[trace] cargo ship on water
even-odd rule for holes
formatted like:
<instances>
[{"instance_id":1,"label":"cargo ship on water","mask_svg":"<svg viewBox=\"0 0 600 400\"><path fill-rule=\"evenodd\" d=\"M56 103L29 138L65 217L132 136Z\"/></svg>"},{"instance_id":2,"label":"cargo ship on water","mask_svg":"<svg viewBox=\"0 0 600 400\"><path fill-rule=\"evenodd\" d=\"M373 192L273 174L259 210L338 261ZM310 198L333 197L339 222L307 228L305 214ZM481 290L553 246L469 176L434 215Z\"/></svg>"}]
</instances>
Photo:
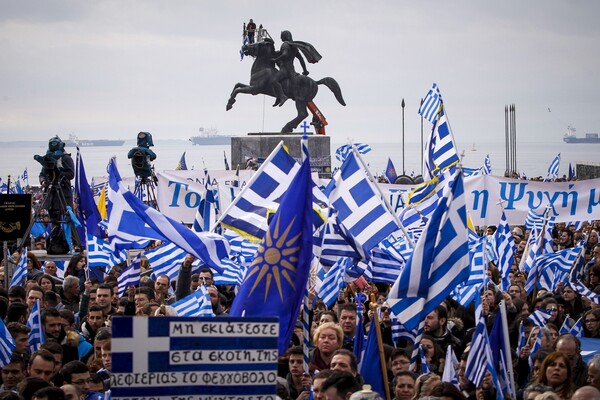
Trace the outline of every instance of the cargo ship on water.
<instances>
[{"instance_id":1,"label":"cargo ship on water","mask_svg":"<svg viewBox=\"0 0 600 400\"><path fill-rule=\"evenodd\" d=\"M90 140L82 140L78 139L76 135L69 135L69 139L66 141L66 145L70 147L77 147L75 146L84 147L88 147L109 146L122 146L125 142L125 140L102 139Z\"/></svg>"},{"instance_id":2,"label":"cargo ship on water","mask_svg":"<svg viewBox=\"0 0 600 400\"><path fill-rule=\"evenodd\" d=\"M230 145L232 136L224 135L218 135L218 131L215 129L205 129L201 127L199 130L200 134L189 139L194 145Z\"/></svg>"},{"instance_id":3,"label":"cargo ship on water","mask_svg":"<svg viewBox=\"0 0 600 400\"><path fill-rule=\"evenodd\" d=\"M600 143L600 138L598 133L586 133L584 137L576 137L576 130L573 126L568 126L567 131L562 140L567 143Z\"/></svg>"}]
</instances>

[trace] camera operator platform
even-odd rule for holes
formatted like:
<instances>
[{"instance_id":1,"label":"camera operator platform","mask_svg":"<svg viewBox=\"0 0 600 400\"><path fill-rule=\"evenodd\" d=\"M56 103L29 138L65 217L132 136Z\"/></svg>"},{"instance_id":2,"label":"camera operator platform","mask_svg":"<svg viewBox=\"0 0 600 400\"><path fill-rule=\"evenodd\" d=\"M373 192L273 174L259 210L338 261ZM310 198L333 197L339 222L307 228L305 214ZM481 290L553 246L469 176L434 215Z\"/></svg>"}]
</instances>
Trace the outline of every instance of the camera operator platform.
<instances>
[{"instance_id":1,"label":"camera operator platform","mask_svg":"<svg viewBox=\"0 0 600 400\"><path fill-rule=\"evenodd\" d=\"M158 205L156 195L156 185L158 181L151 162L156 159L156 154L150 149L153 145L152 135L148 132L139 132L137 136L137 147L131 148L128 154L128 158L131 159L131 163L136 179L134 194L150 207L158 209Z\"/></svg>"},{"instance_id":2,"label":"camera operator platform","mask_svg":"<svg viewBox=\"0 0 600 400\"><path fill-rule=\"evenodd\" d=\"M39 208L36 212L23 239L25 240L30 233L33 224L39 217L42 210L47 210L49 215L52 228L47 244L48 254L66 254L70 251L68 239L62 229L61 224L69 224L71 231L74 246L81 248L81 242L73 221L67 210L68 205L73 210L73 193L71 182L75 174L74 162L69 153L64 152L65 144L59 137L55 136L49 140L48 149L44 156L37 155L33 158L43 166L39 176L40 183L44 194Z\"/></svg>"}]
</instances>

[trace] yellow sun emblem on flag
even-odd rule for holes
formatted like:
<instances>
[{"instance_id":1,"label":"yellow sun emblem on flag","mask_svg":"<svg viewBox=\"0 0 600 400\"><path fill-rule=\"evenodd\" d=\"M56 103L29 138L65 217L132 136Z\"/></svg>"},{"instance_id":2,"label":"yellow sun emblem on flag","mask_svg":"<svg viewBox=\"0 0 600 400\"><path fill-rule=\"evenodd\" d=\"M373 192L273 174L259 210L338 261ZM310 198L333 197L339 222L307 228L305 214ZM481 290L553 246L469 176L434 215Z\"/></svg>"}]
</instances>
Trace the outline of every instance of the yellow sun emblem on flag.
<instances>
[{"instance_id":1,"label":"yellow sun emblem on flag","mask_svg":"<svg viewBox=\"0 0 600 400\"><path fill-rule=\"evenodd\" d=\"M301 248L300 243L301 232L292 237L288 237L297 217L293 218L285 229L282 232L280 227L281 219L281 212L277 219L274 230L268 229L266 233L265 238L258 248L256 256L249 268L246 278L248 280L255 276L255 281L249 293L251 295L256 288L264 282L264 301L266 302L271 288L271 284L275 284L281 300L283 303L283 285L285 279L288 283L295 292L294 276L297 270L297 266L299 259L298 254Z\"/></svg>"}]
</instances>

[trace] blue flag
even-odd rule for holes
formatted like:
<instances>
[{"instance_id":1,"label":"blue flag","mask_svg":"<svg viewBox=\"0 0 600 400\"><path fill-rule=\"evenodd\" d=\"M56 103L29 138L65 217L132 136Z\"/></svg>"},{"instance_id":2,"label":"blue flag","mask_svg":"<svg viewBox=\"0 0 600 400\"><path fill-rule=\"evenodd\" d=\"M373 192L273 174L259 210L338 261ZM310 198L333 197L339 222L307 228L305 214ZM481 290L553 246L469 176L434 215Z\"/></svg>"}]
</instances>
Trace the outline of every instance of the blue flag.
<instances>
[{"instance_id":1,"label":"blue flag","mask_svg":"<svg viewBox=\"0 0 600 400\"><path fill-rule=\"evenodd\" d=\"M188 170L186 162L185 157L186 152L184 151L179 161L176 166L175 170Z\"/></svg>"},{"instance_id":2,"label":"blue flag","mask_svg":"<svg viewBox=\"0 0 600 400\"><path fill-rule=\"evenodd\" d=\"M367 340L359 368L359 372L365 383L371 385L372 390L380 394L382 398L386 398L386 393L381 368L381 361L377 338L376 325L375 323L371 323Z\"/></svg>"},{"instance_id":3,"label":"blue flag","mask_svg":"<svg viewBox=\"0 0 600 400\"><path fill-rule=\"evenodd\" d=\"M31 330L28 337L29 348L30 354L40 349L41 346L44 342L44 333L42 329L40 311L39 300L40 299L36 300L31 309L28 320L26 324Z\"/></svg>"},{"instance_id":4,"label":"blue flag","mask_svg":"<svg viewBox=\"0 0 600 400\"><path fill-rule=\"evenodd\" d=\"M231 316L278 316L280 321L279 344L279 353L283 354L287 350L298 316L309 274L312 255L312 194L313 184L310 174L310 164L307 158L289 186L294 190L287 190L276 213L269 226L230 310Z\"/></svg>"},{"instance_id":5,"label":"blue flag","mask_svg":"<svg viewBox=\"0 0 600 400\"><path fill-rule=\"evenodd\" d=\"M391 158L388 158L388 162L387 167L385 173L387 180L388 178L389 183L395 183L395 182L397 178L397 174L394 166L392 162Z\"/></svg>"},{"instance_id":6,"label":"blue flag","mask_svg":"<svg viewBox=\"0 0 600 400\"><path fill-rule=\"evenodd\" d=\"M76 173L74 196L76 200L77 208L76 206L77 214L76 215L80 222L84 225L83 229L78 230L80 239L86 238L84 228L90 234L96 237L101 238L106 236L99 225L102 219L98 209L94 200L93 194L87 179L82 157L78 148L77 159Z\"/></svg>"}]
</instances>

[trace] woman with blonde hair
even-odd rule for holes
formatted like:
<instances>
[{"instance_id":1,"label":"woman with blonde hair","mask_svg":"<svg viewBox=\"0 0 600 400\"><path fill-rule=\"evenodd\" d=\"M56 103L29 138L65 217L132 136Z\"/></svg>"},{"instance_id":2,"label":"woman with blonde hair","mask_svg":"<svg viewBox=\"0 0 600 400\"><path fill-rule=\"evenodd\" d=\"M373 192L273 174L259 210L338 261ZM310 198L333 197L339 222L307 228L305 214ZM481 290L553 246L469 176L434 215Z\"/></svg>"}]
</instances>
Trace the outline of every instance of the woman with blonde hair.
<instances>
[{"instance_id":1,"label":"woman with blonde hair","mask_svg":"<svg viewBox=\"0 0 600 400\"><path fill-rule=\"evenodd\" d=\"M331 322L327 322L322 324L317 328L313 337L313 343L316 347L311 354L311 360L309 365L309 369L311 373L316 370L320 371L330 368L330 364L333 357L333 353L342 346L344 335L342 329L338 324Z\"/></svg>"}]
</instances>

